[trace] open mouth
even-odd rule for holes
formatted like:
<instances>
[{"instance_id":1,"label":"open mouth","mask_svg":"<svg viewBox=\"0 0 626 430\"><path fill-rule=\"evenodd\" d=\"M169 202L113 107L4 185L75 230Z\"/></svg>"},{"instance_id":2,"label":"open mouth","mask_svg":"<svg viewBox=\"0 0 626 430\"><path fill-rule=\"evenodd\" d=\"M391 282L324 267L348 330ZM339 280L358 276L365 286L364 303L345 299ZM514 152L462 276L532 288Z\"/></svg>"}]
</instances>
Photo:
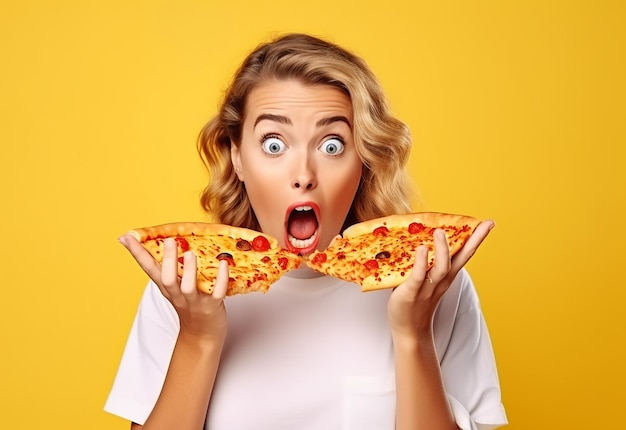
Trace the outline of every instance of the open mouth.
<instances>
[{"instance_id":1,"label":"open mouth","mask_svg":"<svg viewBox=\"0 0 626 430\"><path fill-rule=\"evenodd\" d=\"M291 206L287 213L286 228L286 246L290 251L304 255L314 251L319 241L319 207L315 204L310 202L308 203L301 203Z\"/></svg>"}]
</instances>

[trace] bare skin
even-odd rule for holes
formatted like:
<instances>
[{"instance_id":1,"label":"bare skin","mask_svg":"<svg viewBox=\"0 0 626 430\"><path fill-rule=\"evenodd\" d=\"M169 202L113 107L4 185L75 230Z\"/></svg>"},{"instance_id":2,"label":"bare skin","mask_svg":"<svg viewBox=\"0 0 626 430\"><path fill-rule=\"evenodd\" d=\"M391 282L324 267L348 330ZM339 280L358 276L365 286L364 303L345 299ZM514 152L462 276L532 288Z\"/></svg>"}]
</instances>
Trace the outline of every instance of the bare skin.
<instances>
[{"instance_id":1,"label":"bare skin","mask_svg":"<svg viewBox=\"0 0 626 430\"><path fill-rule=\"evenodd\" d=\"M303 201L317 207L322 215L312 242L322 250L339 231L357 189L361 166L351 141L351 104L344 94L329 87L305 86L293 81L277 81L257 87L250 95L241 146L232 150L233 163L241 181L249 180L250 199L263 231L277 237L284 244L288 241L284 219L289 209ZM195 256L185 253L185 269L181 279L176 276L176 247L173 241L166 241L163 264L159 266L134 238L125 235L120 240L175 308L180 320L180 331L161 394L150 416L143 426L133 423L130 428L200 430L204 423L227 329L226 311L224 300L228 278L228 264L221 265L214 293L209 295L197 291ZM457 430L444 389L433 337L433 318L439 302L461 268L469 261L494 225L491 220L480 224L463 249L452 260L442 231L435 234L435 264L428 272L425 248L418 248L414 267L408 279L394 290L387 307L395 355L396 387L396 430ZM327 151L330 144L334 154Z\"/></svg>"}]
</instances>

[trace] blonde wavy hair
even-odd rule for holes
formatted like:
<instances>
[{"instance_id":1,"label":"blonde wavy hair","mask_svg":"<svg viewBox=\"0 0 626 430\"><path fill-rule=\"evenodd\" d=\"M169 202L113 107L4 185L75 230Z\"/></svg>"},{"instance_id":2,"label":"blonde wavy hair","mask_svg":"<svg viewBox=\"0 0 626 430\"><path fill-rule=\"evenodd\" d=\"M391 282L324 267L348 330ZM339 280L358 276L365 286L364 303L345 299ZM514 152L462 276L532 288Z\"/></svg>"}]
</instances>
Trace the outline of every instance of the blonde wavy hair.
<instances>
[{"instance_id":1,"label":"blonde wavy hair","mask_svg":"<svg viewBox=\"0 0 626 430\"><path fill-rule=\"evenodd\" d=\"M361 58L330 42L306 34L288 34L259 46L249 54L235 74L217 115L204 126L198 138L198 150L210 174L210 181L201 196L202 207L220 223L259 230L260 226L248 199L244 184L238 179L231 161L231 145L240 145L247 96L257 86L269 80L296 80L309 85L328 85L338 88L350 97L353 110L353 129L355 146L363 164L360 184L344 226L382 216L410 212L410 180L405 166L410 152L411 141L407 125L392 116L381 87L373 73Z\"/></svg>"}]
</instances>

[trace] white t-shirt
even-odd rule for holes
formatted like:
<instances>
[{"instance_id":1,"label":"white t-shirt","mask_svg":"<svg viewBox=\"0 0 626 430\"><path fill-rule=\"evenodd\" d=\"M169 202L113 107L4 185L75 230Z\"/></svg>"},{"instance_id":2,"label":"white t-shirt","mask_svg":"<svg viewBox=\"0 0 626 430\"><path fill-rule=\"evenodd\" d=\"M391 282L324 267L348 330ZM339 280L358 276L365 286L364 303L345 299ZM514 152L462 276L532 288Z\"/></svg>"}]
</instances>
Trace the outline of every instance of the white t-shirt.
<instances>
[{"instance_id":1,"label":"white t-shirt","mask_svg":"<svg viewBox=\"0 0 626 430\"><path fill-rule=\"evenodd\" d=\"M208 412L206 429L217 430L394 430L395 402L394 362L391 336L387 318L387 303L391 290L362 293L359 287L328 276L307 279L293 278L285 275L265 294L256 293L226 297L228 332ZM491 344L474 287L467 273L462 271L444 296L435 316L435 342L447 394L458 424L463 430L496 428L507 423L501 400L499 383ZM149 283L139 307L113 387L105 406L106 411L138 423L144 422L155 404L162 386L180 326L175 311L153 283Z\"/></svg>"}]
</instances>

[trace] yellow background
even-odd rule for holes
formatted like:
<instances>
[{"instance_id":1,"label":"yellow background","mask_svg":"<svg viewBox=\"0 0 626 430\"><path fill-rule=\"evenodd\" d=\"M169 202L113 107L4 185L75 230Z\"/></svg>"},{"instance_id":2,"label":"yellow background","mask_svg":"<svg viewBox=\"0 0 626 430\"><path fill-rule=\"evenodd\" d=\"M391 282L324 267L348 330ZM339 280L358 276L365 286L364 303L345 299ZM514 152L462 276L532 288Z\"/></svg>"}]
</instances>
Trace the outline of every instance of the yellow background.
<instances>
[{"instance_id":1,"label":"yellow background","mask_svg":"<svg viewBox=\"0 0 626 430\"><path fill-rule=\"evenodd\" d=\"M102 411L146 277L115 239L129 228L173 221L204 219L197 198L206 178L195 151L195 136L214 109L236 65L253 46L276 32L303 31L327 37L364 56L381 79L397 115L411 126L415 142L410 165L426 209L495 218L497 227L470 264L493 339L511 429L616 428L623 407L626 360L623 257L626 238L622 203L625 195L625 12L623 2L543 1L396 1L373 2L328 0L306 2L204 1L32 1L0 3L0 191L2 242L0 246L1 334L0 428L125 429L128 423Z\"/></svg>"}]
</instances>

